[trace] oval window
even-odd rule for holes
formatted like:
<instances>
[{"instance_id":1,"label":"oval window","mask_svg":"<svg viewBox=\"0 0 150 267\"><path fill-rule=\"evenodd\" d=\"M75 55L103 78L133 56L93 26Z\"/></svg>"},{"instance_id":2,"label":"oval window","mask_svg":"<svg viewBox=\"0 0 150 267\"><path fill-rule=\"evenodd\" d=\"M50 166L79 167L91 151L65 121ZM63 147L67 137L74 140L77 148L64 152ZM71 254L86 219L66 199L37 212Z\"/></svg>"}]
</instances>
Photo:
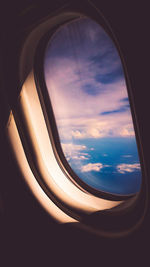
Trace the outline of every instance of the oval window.
<instances>
[{"instance_id":1,"label":"oval window","mask_svg":"<svg viewBox=\"0 0 150 267\"><path fill-rule=\"evenodd\" d=\"M53 110L57 127L62 150L70 166L77 176L87 185L97 190L113 194L122 195L134 194L140 190L141 180L141 171L136 141L124 74L121 60L116 48L112 40L100 25L88 18L80 18L69 23L59 28L51 38L46 48L44 62L44 74L48 93Z\"/></svg>"}]
</instances>

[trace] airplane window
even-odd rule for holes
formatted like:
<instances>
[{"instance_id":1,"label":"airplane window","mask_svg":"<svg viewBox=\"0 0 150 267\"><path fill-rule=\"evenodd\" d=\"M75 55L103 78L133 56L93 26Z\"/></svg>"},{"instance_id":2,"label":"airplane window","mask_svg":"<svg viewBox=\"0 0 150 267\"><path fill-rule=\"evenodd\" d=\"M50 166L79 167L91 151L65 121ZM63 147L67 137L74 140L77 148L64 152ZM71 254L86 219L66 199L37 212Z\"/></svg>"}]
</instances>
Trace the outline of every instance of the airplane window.
<instances>
[{"instance_id":1,"label":"airplane window","mask_svg":"<svg viewBox=\"0 0 150 267\"><path fill-rule=\"evenodd\" d=\"M69 223L103 236L110 236L123 235L135 229L141 222L146 209L147 192L142 144L138 130L138 117L136 118L136 108L132 100L132 92L128 86L130 81L127 76L126 67L122 58L119 47L110 27L101 14L89 2L85 1L83 6L75 2L73 6L69 3L54 14L50 14L41 20L27 28L21 44L19 60L19 71L18 76L20 85L13 100L14 104L11 110L7 126L7 134L18 165L24 179L33 194L42 206L54 220L60 223Z\"/></svg>"},{"instance_id":2,"label":"airplane window","mask_svg":"<svg viewBox=\"0 0 150 267\"><path fill-rule=\"evenodd\" d=\"M102 27L92 20L88 18L80 18L66 24L58 29L49 40L45 53L44 62L44 70L45 80L49 97L53 110L61 146L63 152L69 165L82 182L94 189L108 193L119 195L129 195L139 192L141 184L141 170L132 118L124 73L122 63L118 52L112 40Z\"/></svg>"}]
</instances>

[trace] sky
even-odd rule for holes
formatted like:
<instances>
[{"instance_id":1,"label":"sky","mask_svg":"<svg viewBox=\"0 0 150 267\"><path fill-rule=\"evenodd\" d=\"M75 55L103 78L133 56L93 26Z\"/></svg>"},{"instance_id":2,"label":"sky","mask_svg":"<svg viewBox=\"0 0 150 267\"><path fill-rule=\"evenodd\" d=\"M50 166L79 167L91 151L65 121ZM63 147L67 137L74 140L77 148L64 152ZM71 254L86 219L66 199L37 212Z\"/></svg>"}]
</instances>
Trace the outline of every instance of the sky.
<instances>
[{"instance_id":1,"label":"sky","mask_svg":"<svg viewBox=\"0 0 150 267\"><path fill-rule=\"evenodd\" d=\"M69 164L79 177L85 182L96 189L117 194L126 194L135 193L140 190L141 176L140 166L132 119L124 74L120 57L112 40L100 25L88 18L81 18L65 25L59 28L50 40L45 53L44 71L47 88L51 101L58 129L61 146Z\"/></svg>"}]
</instances>

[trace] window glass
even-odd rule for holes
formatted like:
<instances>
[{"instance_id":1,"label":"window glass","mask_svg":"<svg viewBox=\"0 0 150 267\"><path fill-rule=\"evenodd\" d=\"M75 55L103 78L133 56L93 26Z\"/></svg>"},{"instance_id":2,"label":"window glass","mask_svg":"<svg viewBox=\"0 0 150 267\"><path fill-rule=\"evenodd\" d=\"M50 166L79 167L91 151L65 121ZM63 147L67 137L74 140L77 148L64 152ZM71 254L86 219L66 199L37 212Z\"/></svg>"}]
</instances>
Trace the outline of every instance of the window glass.
<instances>
[{"instance_id":1,"label":"window glass","mask_svg":"<svg viewBox=\"0 0 150 267\"><path fill-rule=\"evenodd\" d=\"M45 54L44 65L44 72L46 84L54 113L59 135L61 146L68 163L81 180L92 187L98 190L110 193L127 195L139 191L141 182L141 172L137 147L128 97L125 79L122 64L119 55L115 46L111 39L101 26L89 18L80 18L59 28L49 41Z\"/></svg>"}]
</instances>

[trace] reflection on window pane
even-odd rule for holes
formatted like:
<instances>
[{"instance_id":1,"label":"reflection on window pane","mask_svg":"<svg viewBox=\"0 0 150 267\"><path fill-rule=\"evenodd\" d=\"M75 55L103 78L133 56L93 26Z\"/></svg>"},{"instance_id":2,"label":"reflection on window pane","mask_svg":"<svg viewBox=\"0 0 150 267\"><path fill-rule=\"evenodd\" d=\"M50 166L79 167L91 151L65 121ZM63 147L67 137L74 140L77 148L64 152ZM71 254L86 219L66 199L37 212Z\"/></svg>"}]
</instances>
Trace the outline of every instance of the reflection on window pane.
<instances>
[{"instance_id":1,"label":"reflection on window pane","mask_svg":"<svg viewBox=\"0 0 150 267\"><path fill-rule=\"evenodd\" d=\"M81 180L92 187L99 190L111 193L120 194L127 194L139 192L141 181L141 172L135 136L124 75L121 61L116 48L110 38L102 28L97 23L87 18L83 18L72 22L60 28L50 40L47 47L45 56L44 71L47 88L51 101L57 125L62 148L67 160L71 167Z\"/></svg>"}]
</instances>

